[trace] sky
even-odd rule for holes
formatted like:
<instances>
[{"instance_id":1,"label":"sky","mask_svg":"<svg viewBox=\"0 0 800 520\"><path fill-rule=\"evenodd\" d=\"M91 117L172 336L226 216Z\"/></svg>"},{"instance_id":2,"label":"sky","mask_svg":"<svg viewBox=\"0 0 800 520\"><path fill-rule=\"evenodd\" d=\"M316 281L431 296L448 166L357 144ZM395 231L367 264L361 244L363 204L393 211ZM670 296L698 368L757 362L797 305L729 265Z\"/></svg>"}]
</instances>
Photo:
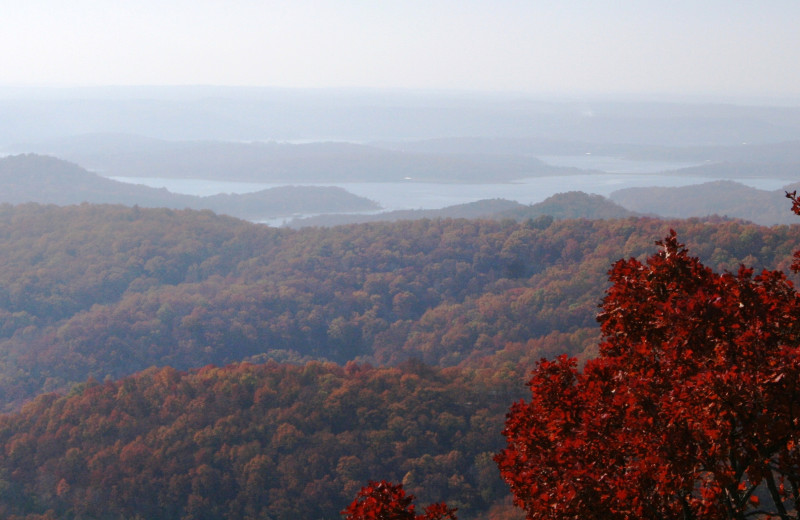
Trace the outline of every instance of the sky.
<instances>
[{"instance_id":1,"label":"sky","mask_svg":"<svg viewBox=\"0 0 800 520\"><path fill-rule=\"evenodd\" d=\"M282 0L3 0L0 33L0 86L214 85L323 88L350 87L520 92L549 95L657 95L800 100L800 1L796 0L525 0Z\"/></svg>"}]
</instances>

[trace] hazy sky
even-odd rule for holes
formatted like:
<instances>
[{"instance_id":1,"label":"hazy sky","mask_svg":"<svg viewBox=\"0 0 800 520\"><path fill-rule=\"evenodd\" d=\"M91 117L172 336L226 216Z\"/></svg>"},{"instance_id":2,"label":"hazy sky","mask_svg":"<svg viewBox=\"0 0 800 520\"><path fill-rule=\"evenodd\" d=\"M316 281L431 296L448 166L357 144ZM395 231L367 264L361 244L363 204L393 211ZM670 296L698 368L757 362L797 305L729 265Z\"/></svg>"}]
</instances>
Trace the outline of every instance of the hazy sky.
<instances>
[{"instance_id":1,"label":"hazy sky","mask_svg":"<svg viewBox=\"0 0 800 520\"><path fill-rule=\"evenodd\" d=\"M800 98L800 0L526 0L362 0L286 0L4 0L0 20L0 85L184 85L191 84L305 87L384 87L518 91L562 95L647 93L651 94L780 97Z\"/></svg>"}]
</instances>

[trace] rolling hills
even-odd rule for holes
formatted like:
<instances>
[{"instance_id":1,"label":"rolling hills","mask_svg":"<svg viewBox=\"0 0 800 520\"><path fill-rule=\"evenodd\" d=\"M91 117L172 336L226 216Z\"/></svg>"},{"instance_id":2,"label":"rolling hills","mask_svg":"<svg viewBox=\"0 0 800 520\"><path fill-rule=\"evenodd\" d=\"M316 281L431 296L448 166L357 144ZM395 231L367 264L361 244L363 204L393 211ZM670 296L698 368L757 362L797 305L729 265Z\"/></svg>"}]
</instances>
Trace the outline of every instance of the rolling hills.
<instances>
[{"instance_id":1,"label":"rolling hills","mask_svg":"<svg viewBox=\"0 0 800 520\"><path fill-rule=\"evenodd\" d=\"M674 188L659 187L647 188L630 188L613 192L609 198L616 203L635 212L654 214L665 217L700 217L714 214L748 220L762 225L789 224L795 222L796 218L793 214L784 211L786 190L797 190L797 184L787 185L785 189L770 191L753 188L737 182L720 180L697 185Z\"/></svg>"},{"instance_id":2,"label":"rolling hills","mask_svg":"<svg viewBox=\"0 0 800 520\"><path fill-rule=\"evenodd\" d=\"M573 191L554 195L539 203L527 205L503 199L486 199L470 203L450 206L436 210L407 210L389 211L372 214L335 214L320 216L295 218L287 222L288 227L327 226L371 222L388 222L402 220L449 218L486 219L496 220L511 219L518 221L546 216L558 219L583 218L592 219L622 218L638 215L634 212L630 211L602 196Z\"/></svg>"},{"instance_id":3,"label":"rolling hills","mask_svg":"<svg viewBox=\"0 0 800 520\"><path fill-rule=\"evenodd\" d=\"M644 254L653 240L675 226L701 256L717 267L735 269L739 261L769 266L788 261L796 228L764 228L736 221L663 221L655 219L567 220L428 220L363 224L331 228L275 229L203 212L87 205L63 207L30 205L0 207L0 318L0 396L8 407L43 390L63 389L88 377L116 379L153 365L185 369L212 363L221 365L237 361L361 360L383 365L414 357L435 365L454 365L494 354L513 343L520 344L555 333L571 334L594 330L594 308L601 295L607 268L617 257ZM574 349L580 352L591 346L591 334Z\"/></svg>"},{"instance_id":4,"label":"rolling hills","mask_svg":"<svg viewBox=\"0 0 800 520\"><path fill-rule=\"evenodd\" d=\"M74 164L53 157L28 154L0 158L0 202L16 204L29 202L64 205L87 203L125 204L129 206L206 209L225 214L253 220L292 216L296 214L375 210L378 206L367 199L353 195L340 188L284 186L246 194L219 195L204 197L175 194L162 189L156 189L114 181L90 172Z\"/></svg>"},{"instance_id":5,"label":"rolling hills","mask_svg":"<svg viewBox=\"0 0 800 520\"><path fill-rule=\"evenodd\" d=\"M444 500L460 508L460 518L512 518L491 456L499 447L502 418L508 405L523 394L525 376L539 358L567 352L585 359L593 356L598 336L595 316L610 264L619 257L648 255L655 239L674 227L695 253L719 269L736 269L740 262L785 270L800 239L799 226L762 227L741 221L718 218L665 221L640 217L601 220L540 218L523 220L424 219L323 228L275 229L207 212L104 205L54 206L0 205L0 396L7 413L0 417L0 512L8 519L108 517L141 518L335 518L364 480L390 477L425 500Z\"/></svg>"},{"instance_id":6,"label":"rolling hills","mask_svg":"<svg viewBox=\"0 0 800 520\"><path fill-rule=\"evenodd\" d=\"M456 154L436 152L412 152L399 149L389 149L366 144L345 142L323 142L291 143L283 142L161 141L132 136L116 136L115 146L101 147L97 142L104 142L104 136L85 136L85 144L74 141L22 145L27 150L62 157L109 177L144 177L183 178L272 183L388 182L409 179L425 182L500 182L518 178L563 173L570 169L550 166L530 155L478 154Z\"/></svg>"}]
</instances>

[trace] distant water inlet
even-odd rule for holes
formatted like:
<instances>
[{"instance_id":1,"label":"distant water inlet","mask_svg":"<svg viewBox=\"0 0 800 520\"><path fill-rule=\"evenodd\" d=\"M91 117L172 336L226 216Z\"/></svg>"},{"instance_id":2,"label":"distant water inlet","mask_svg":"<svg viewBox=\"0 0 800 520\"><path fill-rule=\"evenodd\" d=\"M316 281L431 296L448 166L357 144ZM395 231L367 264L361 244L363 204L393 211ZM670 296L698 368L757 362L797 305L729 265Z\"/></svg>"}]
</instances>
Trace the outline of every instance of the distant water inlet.
<instances>
[{"instance_id":1,"label":"distant water inlet","mask_svg":"<svg viewBox=\"0 0 800 520\"><path fill-rule=\"evenodd\" d=\"M535 204L555 194L570 191L579 191L606 196L619 189L635 187L677 187L704 183L716 180L711 178L660 174L599 173L525 178L511 183L462 184L448 183L424 183L411 180L398 182L379 182L295 184L313 186L338 186L356 195L363 196L380 204L386 211L412 209L435 209L487 199L508 199L524 204ZM173 193L207 196L223 193L248 193L289 184L285 183L278 184L181 179L136 177L111 177L115 180L158 188L164 188ZM731 179L746 185L763 190L776 190L796 180L778 179Z\"/></svg>"}]
</instances>

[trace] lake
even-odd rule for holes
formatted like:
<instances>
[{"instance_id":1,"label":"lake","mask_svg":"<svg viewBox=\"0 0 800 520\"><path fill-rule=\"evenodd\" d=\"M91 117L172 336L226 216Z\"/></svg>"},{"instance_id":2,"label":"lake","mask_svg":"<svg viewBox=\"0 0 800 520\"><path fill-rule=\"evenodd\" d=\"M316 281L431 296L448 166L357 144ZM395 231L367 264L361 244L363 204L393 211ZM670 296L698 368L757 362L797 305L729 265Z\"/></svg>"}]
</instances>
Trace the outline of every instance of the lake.
<instances>
[{"instance_id":1,"label":"lake","mask_svg":"<svg viewBox=\"0 0 800 520\"><path fill-rule=\"evenodd\" d=\"M525 204L537 203L557 193L572 191L581 191L606 196L619 189L634 187L675 187L705 183L715 180L710 178L661 174L627 173L599 173L558 176L546 176L521 179L515 182L491 184L472 184L404 182L376 182L301 184L294 185L329 186L339 186L352 193L375 201L388 211L407 209L434 209L486 199L503 198ZM111 177L118 181L166 189L174 193L207 196L222 193L247 193L288 184L215 181L190 179ZM765 190L776 190L796 180L786 179L733 179L743 184Z\"/></svg>"},{"instance_id":2,"label":"lake","mask_svg":"<svg viewBox=\"0 0 800 520\"><path fill-rule=\"evenodd\" d=\"M411 180L396 182L366 182L294 184L312 186L338 186L352 193L377 202L386 211L414 209L435 209L487 199L508 199L524 204L538 203L557 193L577 191L608 196L615 190L634 187L676 187L699 184L717 180L705 177L678 175L673 171L691 166L697 163L632 160L610 156L584 154L564 156L541 156L542 161L555 166L573 167L603 172L523 178L513 182L473 184L453 183L424 183ZM289 184L217 181L197 179L110 177L115 180L158 188L165 188L174 193L207 196L223 193L247 193ZM799 179L735 178L737 182L763 190L776 190ZM280 225L285 219L265 222L273 225Z\"/></svg>"}]
</instances>

